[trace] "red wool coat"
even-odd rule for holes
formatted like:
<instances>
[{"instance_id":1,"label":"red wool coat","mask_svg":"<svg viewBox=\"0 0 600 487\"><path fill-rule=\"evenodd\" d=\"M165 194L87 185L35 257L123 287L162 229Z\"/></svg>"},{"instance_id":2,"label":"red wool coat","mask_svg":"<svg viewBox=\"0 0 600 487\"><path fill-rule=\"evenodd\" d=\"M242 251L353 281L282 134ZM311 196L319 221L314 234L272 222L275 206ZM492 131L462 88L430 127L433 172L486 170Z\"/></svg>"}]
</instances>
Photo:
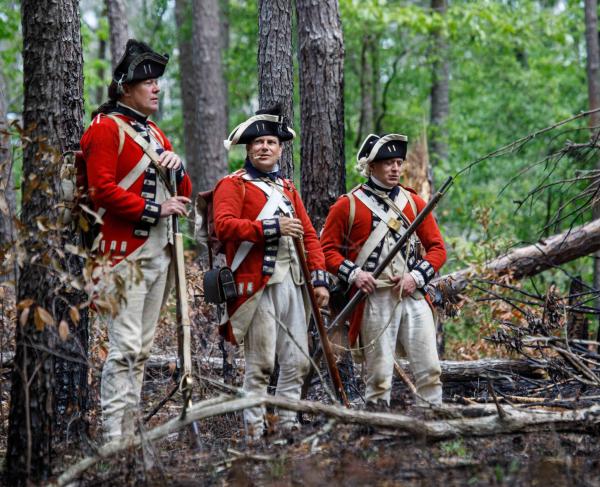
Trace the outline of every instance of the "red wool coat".
<instances>
[{"instance_id":1,"label":"red wool coat","mask_svg":"<svg viewBox=\"0 0 600 487\"><path fill-rule=\"evenodd\" d=\"M348 232L350 204L347 195L343 195L332 206L327 217L321 239L322 248L326 259L327 271L337 276L341 264L347 259L354 262L358 255L363 245L367 240L372 231L372 212L355 196L355 217L349 236L347 246L347 252L343 254L346 243L345 238ZM438 226L431 212L417 229L416 233L424 247L426 252L423 258L438 272L446 260L446 249ZM350 344L354 345L359 334L365 302L364 301L356 307L350 318L351 325L349 335ZM418 213L426 206L426 202L421 198L410 188L404 188L412 194ZM411 222L416 218L411 206L408 202L403 209L404 214ZM356 288L352 288L354 293Z\"/></svg>"},{"instance_id":2,"label":"red wool coat","mask_svg":"<svg viewBox=\"0 0 600 487\"><path fill-rule=\"evenodd\" d=\"M141 196L145 175L143 174L126 190L117 185L136 165L144 154L140 146L125 134L123 147L119 156L119 131L115 122L108 117L101 114L95 118L81 139L81 147L86 163L89 193L96 209L106 208L101 229L105 242L116 242L116 256L114 251L113 264L121 260L143 245L148 237L138 237L133 234L134 227L141 222L147 200ZM190 197L192 188L189 176L185 174L178 186L178 195ZM156 131L165 150L172 150L172 146L167 138L153 122L148 122ZM110 253L110 246L106 245L102 253L106 254ZM122 119L130 121L128 116L117 114ZM118 251L122 246L127 248L123 254Z\"/></svg>"},{"instance_id":3,"label":"red wool coat","mask_svg":"<svg viewBox=\"0 0 600 487\"><path fill-rule=\"evenodd\" d=\"M250 282L254 291L249 295L246 291L234 301L228 304L228 313L231 317L240 306L259 290L265 287L270 277L262 272L265 242L265 235L263 229L263 222L255 220L268 200L265 193L249 181L242 179L243 171L239 171L222 179L217 185L214 192L213 209L215 230L217 237L224 245L227 264L231 264L238 248L242 241L249 241L255 244L234 274L237 287L241 284L247 289ZM291 181L284 179L284 193L293 204L296 217L301 220L304 228L304 243L307 254L307 263L310 271L325 269L325 261L318 238L297 190ZM230 323L226 323L221 332L228 340L235 343Z\"/></svg>"}]
</instances>

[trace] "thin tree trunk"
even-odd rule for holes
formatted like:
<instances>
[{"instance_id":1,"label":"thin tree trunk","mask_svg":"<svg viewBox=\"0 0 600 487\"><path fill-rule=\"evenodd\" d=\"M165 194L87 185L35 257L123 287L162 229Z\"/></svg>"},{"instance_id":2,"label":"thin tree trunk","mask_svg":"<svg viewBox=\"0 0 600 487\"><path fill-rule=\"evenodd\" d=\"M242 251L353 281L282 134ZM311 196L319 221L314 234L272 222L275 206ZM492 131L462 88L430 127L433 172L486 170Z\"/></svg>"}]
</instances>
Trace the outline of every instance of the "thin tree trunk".
<instances>
[{"instance_id":1,"label":"thin tree trunk","mask_svg":"<svg viewBox=\"0 0 600 487\"><path fill-rule=\"evenodd\" d=\"M585 0L585 31L587 55L586 67L587 71L589 109L592 110L600 108L600 52L598 36L597 0ZM596 290L600 292L600 252L594 253L593 270L593 285ZM596 112L590 115L589 122L592 139L597 138L600 126L600 112ZM597 197L592 206L593 219L600 219L600 198ZM594 304L597 309L600 309L600 297L597 297ZM600 327L597 333L597 339L600 338ZM600 161L597 165L597 169L600 169Z\"/></svg>"},{"instance_id":2,"label":"thin tree trunk","mask_svg":"<svg viewBox=\"0 0 600 487\"><path fill-rule=\"evenodd\" d=\"M113 72L124 52L127 41L129 37L129 29L128 24L127 11L123 0L105 0L108 15L110 36L110 43L112 67Z\"/></svg>"},{"instance_id":3,"label":"thin tree trunk","mask_svg":"<svg viewBox=\"0 0 600 487\"><path fill-rule=\"evenodd\" d=\"M22 189L23 261L17 289L19 316L16 328L16 348L12 378L6 470L11 485L45 481L51 473L52 442L62 438L70 421L84 416L87 393L87 316L85 312L78 320L70 307L76 306L82 297L68 288L69 274L78 274L82 262L75 258L62 259L65 245L71 236L56 228L60 177L58 172L61 151L77 148L83 127L83 83L79 4L78 0L22 0L21 7L23 46L24 101L23 123L31 142L25 145L23 153L23 185ZM70 338L62 343L56 332L57 328L64 332L67 326L71 331Z\"/></svg>"},{"instance_id":4,"label":"thin tree trunk","mask_svg":"<svg viewBox=\"0 0 600 487\"><path fill-rule=\"evenodd\" d=\"M178 36L180 72L180 80L184 135L186 162L186 166L190 172L194 189L198 189L199 180L195 170L200 166L200 118L198 112L197 95L200 91L200 80L194 62L193 43L192 0L176 0L175 8ZM225 138L224 134L221 138Z\"/></svg>"},{"instance_id":5,"label":"thin tree trunk","mask_svg":"<svg viewBox=\"0 0 600 487\"><path fill-rule=\"evenodd\" d=\"M434 190L433 167L437 166L448 159L448 136L447 121L449 113L449 57L448 40L444 28L440 27L433 32L433 54L434 58L432 68L431 105L430 121L431 129L429 138L431 163L429 177L432 190ZM447 9L447 0L431 0L431 8L433 12L445 17Z\"/></svg>"},{"instance_id":6,"label":"thin tree trunk","mask_svg":"<svg viewBox=\"0 0 600 487\"><path fill-rule=\"evenodd\" d=\"M105 39L99 39L98 52L98 60L102 61L106 59L106 53L107 43ZM102 82L96 89L96 105L98 106L103 103L105 95L104 94L106 89ZM98 77L100 80L104 80L105 74L105 70L103 66L104 65L100 65L97 70Z\"/></svg>"},{"instance_id":7,"label":"thin tree trunk","mask_svg":"<svg viewBox=\"0 0 600 487\"><path fill-rule=\"evenodd\" d=\"M193 65L199 81L199 89L195 95L197 99L198 133L198 157L196 163L188 164L188 168L196 191L203 191L212 189L218 180L227 174L227 163L226 152L222 142L226 137L226 85L223 74L222 59L221 19L219 4L219 0L204 0L200 2L193 2L193 12L192 43L194 56Z\"/></svg>"},{"instance_id":8,"label":"thin tree trunk","mask_svg":"<svg viewBox=\"0 0 600 487\"><path fill-rule=\"evenodd\" d=\"M287 0L259 0L258 5L259 12L258 16L259 30L258 65L259 95L259 102L260 108L269 108L276 105L280 105L284 117L289 124L293 124L293 90L292 27L291 1ZM281 160L281 169L286 177L293 178L294 174L292 143L285 143Z\"/></svg>"},{"instance_id":9,"label":"thin tree trunk","mask_svg":"<svg viewBox=\"0 0 600 487\"><path fill-rule=\"evenodd\" d=\"M300 100L301 104L301 180L303 199L313 223L318 230L322 227L330 206L340 194L345 192L344 122L343 79L344 46L337 0L296 0L298 24Z\"/></svg>"},{"instance_id":10,"label":"thin tree trunk","mask_svg":"<svg viewBox=\"0 0 600 487\"><path fill-rule=\"evenodd\" d=\"M360 98L361 104L360 111L359 126L355 143L355 147L359 147L361 143L368 134L372 133L374 125L374 116L373 107L374 97L372 64L370 60L370 55L372 51L372 45L374 41L372 34L364 34L361 51L360 74L359 72L360 84Z\"/></svg>"},{"instance_id":11,"label":"thin tree trunk","mask_svg":"<svg viewBox=\"0 0 600 487\"><path fill-rule=\"evenodd\" d=\"M12 157L10 145L10 136L8 135L7 102L6 84L3 76L0 72L0 254L2 254L13 251L15 231L12 219L15 215L16 200L15 197L12 166ZM7 268L0 269L0 282L5 280L14 278L13 266L12 262L7 262Z\"/></svg>"}]
</instances>

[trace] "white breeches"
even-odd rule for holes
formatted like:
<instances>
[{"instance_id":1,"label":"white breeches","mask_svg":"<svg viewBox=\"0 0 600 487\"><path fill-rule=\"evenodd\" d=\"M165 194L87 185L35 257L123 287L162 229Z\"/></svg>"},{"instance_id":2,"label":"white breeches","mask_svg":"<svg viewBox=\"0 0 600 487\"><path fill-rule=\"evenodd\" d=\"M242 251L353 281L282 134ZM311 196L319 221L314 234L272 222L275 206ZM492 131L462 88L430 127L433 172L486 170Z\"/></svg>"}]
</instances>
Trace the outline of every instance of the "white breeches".
<instances>
[{"instance_id":1,"label":"white breeches","mask_svg":"<svg viewBox=\"0 0 600 487\"><path fill-rule=\"evenodd\" d=\"M167 245L163 252L151 259L145 259L141 261L142 276L140 280L126 279L126 300L116 317L108 320L109 352L102 371L101 392L101 401L104 431L107 440L111 440L120 436L133 433L135 425L135 417L139 403L143 379L145 361L149 358L156 327L167 284L170 259L170 250ZM122 273L126 271L126 265L115 271Z\"/></svg>"},{"instance_id":2,"label":"white breeches","mask_svg":"<svg viewBox=\"0 0 600 487\"><path fill-rule=\"evenodd\" d=\"M265 394L277 357L279 365L279 376L276 389L276 395L294 399L299 399L304 378L309 368L307 328L306 317L301 287L294 284L291 274L288 272L283 281L266 287L261 297L256 312L248 329L244 342L244 350L246 366L243 390L249 393ZM264 408L257 407L244 410L244 418L248 435L257 439L262 434L264 419ZM295 422L295 412L280 410L279 415L279 424L284 428L291 427Z\"/></svg>"},{"instance_id":3,"label":"white breeches","mask_svg":"<svg viewBox=\"0 0 600 487\"><path fill-rule=\"evenodd\" d=\"M366 361L367 374L366 385L366 400L375 402L381 399L389 404L396 351L400 346L406 352L416 383L417 394L426 401L417 398L417 404L424 405L428 403L442 404L442 388L440 378L441 370L437 353L435 325L431 309L425 299L409 296L398 302L390 287L377 289L366 301L360 335Z\"/></svg>"}]
</instances>

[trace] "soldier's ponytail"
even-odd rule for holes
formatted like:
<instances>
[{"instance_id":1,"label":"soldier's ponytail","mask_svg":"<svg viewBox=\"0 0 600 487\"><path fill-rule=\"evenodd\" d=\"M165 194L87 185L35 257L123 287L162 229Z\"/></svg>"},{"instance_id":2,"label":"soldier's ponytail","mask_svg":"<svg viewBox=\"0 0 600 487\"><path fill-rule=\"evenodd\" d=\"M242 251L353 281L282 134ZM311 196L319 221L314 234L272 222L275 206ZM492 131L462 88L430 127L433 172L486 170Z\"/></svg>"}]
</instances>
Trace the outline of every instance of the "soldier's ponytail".
<instances>
[{"instance_id":1,"label":"soldier's ponytail","mask_svg":"<svg viewBox=\"0 0 600 487\"><path fill-rule=\"evenodd\" d=\"M121 95L118 91L117 83L113 80L108 88L108 95L109 99L92 112L91 118L93 119L99 114L104 114L113 112L117 106L117 102Z\"/></svg>"}]
</instances>

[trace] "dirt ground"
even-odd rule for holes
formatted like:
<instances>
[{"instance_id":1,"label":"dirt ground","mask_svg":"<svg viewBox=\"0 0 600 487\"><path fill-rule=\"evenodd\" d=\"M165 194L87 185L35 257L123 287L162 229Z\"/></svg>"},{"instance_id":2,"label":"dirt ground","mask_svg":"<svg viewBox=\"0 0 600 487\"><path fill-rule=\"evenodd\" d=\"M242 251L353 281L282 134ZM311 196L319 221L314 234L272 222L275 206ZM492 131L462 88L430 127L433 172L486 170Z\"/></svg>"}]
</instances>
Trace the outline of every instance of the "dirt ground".
<instances>
[{"instance_id":1,"label":"dirt ground","mask_svg":"<svg viewBox=\"0 0 600 487\"><path fill-rule=\"evenodd\" d=\"M273 433L257 444L248 446L243 436L241 412L200 422L200 448L196 446L190 431L175 433L160 441L99 463L82 477L81 486L107 485L191 486L200 485L233 486L335 485L428 486L432 485L455 486L514 485L521 486L600 486L600 445L598 428L575 432L548 431L477 438L457 438L437 442L395 431L329 422L325 417L309 417L307 424L290 436ZM223 358L210 310L203 303L193 281L189 286L193 294L194 356L200 375L195 382L194 401L214 396L219 392L200 378L224 379L219 359ZM93 328L91 350L89 434L92 446L100 444L99 379L102 362L106 352L105 330ZM143 394L144 415L174 386L173 365L148 371ZM10 380L10 368L0 369L0 471L6 450ZM175 356L176 346L172 317L168 315L161 321L152 354L164 356ZM455 404L464 396L479 397L486 388L486 383L445 384L445 403ZM3 324L0 328L0 351L13 350L14 306L3 306L0 311ZM411 415L423 414L412 409L410 397L403 384L394 382L393 411ZM86 448L72 444L56 456L54 470L57 475L81 457ZM181 407L177 393L145 426L152 428L179 414ZM226 358L233 364L225 380L234 385L241 385L244 365L237 352L229 350ZM363 386L358 377L356 390L351 393L355 407L361 407L360 393ZM500 391L504 386L509 392L520 385L509 382L494 384ZM317 388L310 396L320 398L324 395Z\"/></svg>"}]
</instances>

